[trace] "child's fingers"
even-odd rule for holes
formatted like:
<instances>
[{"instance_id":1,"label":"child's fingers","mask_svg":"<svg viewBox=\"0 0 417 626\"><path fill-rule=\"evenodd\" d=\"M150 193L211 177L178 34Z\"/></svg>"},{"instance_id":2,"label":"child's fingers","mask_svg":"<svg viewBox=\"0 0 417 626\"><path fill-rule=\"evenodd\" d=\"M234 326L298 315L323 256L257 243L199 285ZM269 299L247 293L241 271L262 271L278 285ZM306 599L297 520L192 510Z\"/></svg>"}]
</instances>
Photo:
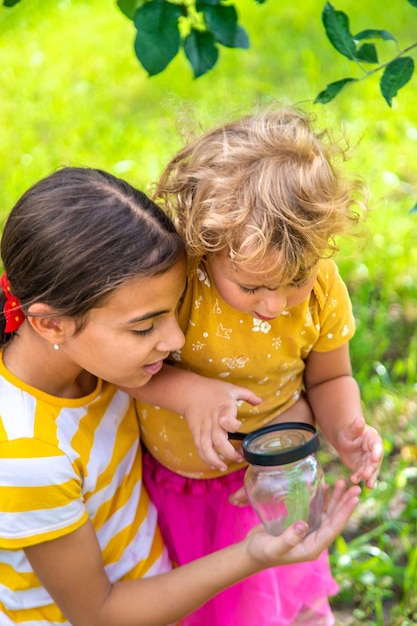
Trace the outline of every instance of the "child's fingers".
<instances>
[{"instance_id":1,"label":"child's fingers","mask_svg":"<svg viewBox=\"0 0 417 626\"><path fill-rule=\"evenodd\" d=\"M248 389L244 387L237 387L233 390L232 394L236 402L243 401L255 406L261 403L262 399L254 393Z\"/></svg>"},{"instance_id":2,"label":"child's fingers","mask_svg":"<svg viewBox=\"0 0 417 626\"><path fill-rule=\"evenodd\" d=\"M323 513L330 518L342 507L343 507L346 501L353 497L354 498L358 497L361 491L358 486L353 486L346 490L346 482L343 480L338 480L335 484L332 492L329 491L323 507Z\"/></svg>"},{"instance_id":3,"label":"child's fingers","mask_svg":"<svg viewBox=\"0 0 417 626\"><path fill-rule=\"evenodd\" d=\"M342 532L351 516L359 501L359 496L361 491L358 486L354 486L347 489L345 481L338 481L335 486L327 504L324 521L319 529L310 535L320 548L322 550L328 546Z\"/></svg>"},{"instance_id":4,"label":"child's fingers","mask_svg":"<svg viewBox=\"0 0 417 626\"><path fill-rule=\"evenodd\" d=\"M259 554L259 537L262 542L262 552L269 560L281 565L288 563L304 562L317 559L320 555L341 533L344 529L359 501L360 487L352 487L347 490L345 481L338 481L332 492L326 494L323 519L320 528L308 534L308 525L302 521L297 521L288 528L279 537L268 536L264 531L262 537L260 528L252 529L248 538L253 544L253 552Z\"/></svg>"},{"instance_id":5,"label":"child's fingers","mask_svg":"<svg viewBox=\"0 0 417 626\"><path fill-rule=\"evenodd\" d=\"M357 416L352 423L347 426L345 430L347 437L350 441L355 441L357 438L362 436L366 427L365 419L361 416Z\"/></svg>"},{"instance_id":6,"label":"child's fingers","mask_svg":"<svg viewBox=\"0 0 417 626\"><path fill-rule=\"evenodd\" d=\"M306 536L306 523L298 521L291 526L279 537L281 544L275 554L277 556L281 555L281 559L287 555L288 562L298 562L314 560L342 533L358 502L360 490L358 487L352 487L346 490L346 483L339 480L328 499L325 518L319 529Z\"/></svg>"},{"instance_id":7,"label":"child's fingers","mask_svg":"<svg viewBox=\"0 0 417 626\"><path fill-rule=\"evenodd\" d=\"M373 456L374 450L372 450L370 454L368 454L366 459L359 469L358 469L352 474L350 479L353 484L357 484L362 481L365 481L367 487L372 488L374 487L379 474L380 469L383 457L381 449L381 454L377 451L374 458Z\"/></svg>"},{"instance_id":8,"label":"child's fingers","mask_svg":"<svg viewBox=\"0 0 417 626\"><path fill-rule=\"evenodd\" d=\"M379 473L380 467L378 464L378 466L375 470L375 467L371 468L371 470L365 478L365 483L368 488L372 489L375 487Z\"/></svg>"},{"instance_id":9,"label":"child's fingers","mask_svg":"<svg viewBox=\"0 0 417 626\"><path fill-rule=\"evenodd\" d=\"M200 457L206 464L214 469L217 469L224 472L227 467L225 461L220 458L217 451L214 447L210 428L206 428L194 433L194 441Z\"/></svg>"},{"instance_id":10,"label":"child's fingers","mask_svg":"<svg viewBox=\"0 0 417 626\"><path fill-rule=\"evenodd\" d=\"M377 481L377 477L376 476L372 476L372 477L367 480L366 479L365 485L366 483L367 488L372 489L375 487Z\"/></svg>"},{"instance_id":11,"label":"child's fingers","mask_svg":"<svg viewBox=\"0 0 417 626\"><path fill-rule=\"evenodd\" d=\"M230 495L228 499L229 503L235 506L244 506L248 505L248 500L245 489L244 486L237 490L237 491Z\"/></svg>"},{"instance_id":12,"label":"child's fingers","mask_svg":"<svg viewBox=\"0 0 417 626\"><path fill-rule=\"evenodd\" d=\"M301 521L297 521L290 526L281 534L279 538L281 542L281 549L282 555L289 551L302 542L305 537L307 533L309 528L307 522Z\"/></svg>"},{"instance_id":13,"label":"child's fingers","mask_svg":"<svg viewBox=\"0 0 417 626\"><path fill-rule=\"evenodd\" d=\"M243 458L241 454L236 450L228 439L227 432L220 428L212 430L208 429L200 433L199 439L195 442L200 456L204 462L214 469L224 471L228 468L225 459L237 462L242 462Z\"/></svg>"},{"instance_id":14,"label":"child's fingers","mask_svg":"<svg viewBox=\"0 0 417 626\"><path fill-rule=\"evenodd\" d=\"M335 484L331 492L330 487L327 483L325 486L325 496L323 504L323 514L330 516L332 513L343 492L346 487L346 483L342 480L338 480Z\"/></svg>"},{"instance_id":15,"label":"child's fingers","mask_svg":"<svg viewBox=\"0 0 417 626\"><path fill-rule=\"evenodd\" d=\"M224 431L229 432L234 432L238 431L242 424L242 422L236 417L229 413L228 414L224 414L219 417L219 424Z\"/></svg>"},{"instance_id":16,"label":"child's fingers","mask_svg":"<svg viewBox=\"0 0 417 626\"><path fill-rule=\"evenodd\" d=\"M318 530L311 534L312 539L316 542L316 546L322 551L327 547L341 534L350 518L358 503L359 499L359 494L352 489L358 489L356 486L348 490L338 502L326 520Z\"/></svg>"},{"instance_id":17,"label":"child's fingers","mask_svg":"<svg viewBox=\"0 0 417 626\"><path fill-rule=\"evenodd\" d=\"M382 441L379 439L372 445L371 450L371 458L372 462L377 463L382 463L384 451Z\"/></svg>"}]
</instances>

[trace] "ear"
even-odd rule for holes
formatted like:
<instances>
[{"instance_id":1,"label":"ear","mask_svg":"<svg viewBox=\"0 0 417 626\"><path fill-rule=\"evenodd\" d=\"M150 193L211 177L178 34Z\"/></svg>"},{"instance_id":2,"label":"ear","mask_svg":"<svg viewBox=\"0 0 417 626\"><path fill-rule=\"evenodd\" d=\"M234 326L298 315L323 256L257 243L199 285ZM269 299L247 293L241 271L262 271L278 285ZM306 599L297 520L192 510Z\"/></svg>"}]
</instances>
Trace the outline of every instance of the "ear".
<instances>
[{"instance_id":1,"label":"ear","mask_svg":"<svg viewBox=\"0 0 417 626\"><path fill-rule=\"evenodd\" d=\"M28 311L27 320L35 332L52 344L61 344L69 333L73 334L73 323L72 319L65 316L60 316L53 307L44 303L35 303L29 307Z\"/></svg>"}]
</instances>

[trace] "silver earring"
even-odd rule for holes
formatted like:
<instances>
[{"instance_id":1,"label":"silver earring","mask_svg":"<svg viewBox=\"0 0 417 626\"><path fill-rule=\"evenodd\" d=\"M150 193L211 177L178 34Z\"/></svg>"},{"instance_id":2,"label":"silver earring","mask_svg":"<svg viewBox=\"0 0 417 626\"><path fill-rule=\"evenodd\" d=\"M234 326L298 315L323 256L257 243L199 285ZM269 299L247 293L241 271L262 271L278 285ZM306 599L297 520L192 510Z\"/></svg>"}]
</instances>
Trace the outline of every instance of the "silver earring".
<instances>
[{"instance_id":1,"label":"silver earring","mask_svg":"<svg viewBox=\"0 0 417 626\"><path fill-rule=\"evenodd\" d=\"M60 348L59 344L55 343L56 344L53 344L54 351L55 349L56 351L60 349Z\"/></svg>"}]
</instances>

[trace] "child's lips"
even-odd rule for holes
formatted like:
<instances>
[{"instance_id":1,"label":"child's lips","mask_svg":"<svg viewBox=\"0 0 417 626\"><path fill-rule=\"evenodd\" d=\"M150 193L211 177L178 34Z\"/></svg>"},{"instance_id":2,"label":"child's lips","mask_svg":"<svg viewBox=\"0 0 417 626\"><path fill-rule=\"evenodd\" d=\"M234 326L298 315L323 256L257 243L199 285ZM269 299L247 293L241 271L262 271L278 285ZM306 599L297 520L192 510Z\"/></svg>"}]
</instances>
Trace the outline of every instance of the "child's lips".
<instances>
[{"instance_id":1,"label":"child's lips","mask_svg":"<svg viewBox=\"0 0 417 626\"><path fill-rule=\"evenodd\" d=\"M260 314L255 311L254 316L259 319L263 321L270 321L274 319L275 319L275 315L274 317L266 316L264 316Z\"/></svg>"},{"instance_id":2,"label":"child's lips","mask_svg":"<svg viewBox=\"0 0 417 626\"><path fill-rule=\"evenodd\" d=\"M163 365L164 361L163 359L156 361L153 363L148 364L143 366L142 369L151 375L154 375L160 371Z\"/></svg>"}]
</instances>

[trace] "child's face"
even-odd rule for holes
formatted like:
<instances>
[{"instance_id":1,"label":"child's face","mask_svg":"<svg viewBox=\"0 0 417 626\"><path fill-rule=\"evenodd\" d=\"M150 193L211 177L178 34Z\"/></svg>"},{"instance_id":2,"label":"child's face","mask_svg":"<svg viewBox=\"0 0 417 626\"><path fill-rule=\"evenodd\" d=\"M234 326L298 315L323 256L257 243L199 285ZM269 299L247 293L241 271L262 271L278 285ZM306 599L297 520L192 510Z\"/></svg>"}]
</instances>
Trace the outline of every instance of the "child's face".
<instances>
[{"instance_id":1,"label":"child's face","mask_svg":"<svg viewBox=\"0 0 417 626\"><path fill-rule=\"evenodd\" d=\"M252 266L248 265L244 268L235 266L225 251L207 257L212 280L224 301L237 311L245 313L262 320L271 320L277 317L284 311L290 309L303 301L309 296L317 274L317 265L312 269L307 281L300 285L295 286L291 284L280 284L281 270L277 268L276 261L272 256L260 265Z\"/></svg>"},{"instance_id":2,"label":"child's face","mask_svg":"<svg viewBox=\"0 0 417 626\"><path fill-rule=\"evenodd\" d=\"M124 387L137 387L144 384L161 369L164 360L172 350L181 348L185 340L177 322L176 313L178 302L185 288L185 260L181 260L165 273L157 276L134 279L117 289L104 301L103 306L90 310L86 324L79 334L73 334L74 328L70 327L61 348L73 364L105 380Z\"/></svg>"}]
</instances>

